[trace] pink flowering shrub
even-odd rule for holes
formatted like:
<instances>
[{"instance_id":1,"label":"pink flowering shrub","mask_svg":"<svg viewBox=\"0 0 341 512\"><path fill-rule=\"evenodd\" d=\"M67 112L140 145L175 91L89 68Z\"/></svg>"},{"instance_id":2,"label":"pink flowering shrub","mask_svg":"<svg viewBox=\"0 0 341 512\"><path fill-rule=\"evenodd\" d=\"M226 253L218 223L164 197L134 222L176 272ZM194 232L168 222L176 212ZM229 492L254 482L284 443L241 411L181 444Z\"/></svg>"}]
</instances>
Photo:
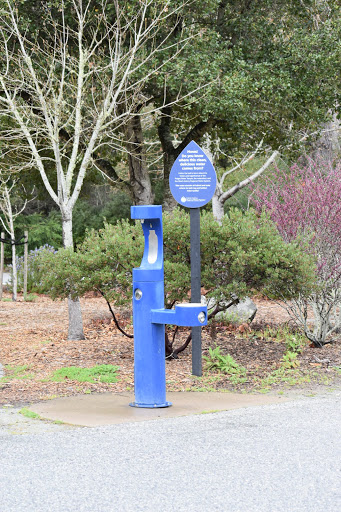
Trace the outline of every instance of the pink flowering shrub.
<instances>
[{"instance_id":1,"label":"pink flowering shrub","mask_svg":"<svg viewBox=\"0 0 341 512\"><path fill-rule=\"evenodd\" d=\"M303 327L306 335L316 346L321 346L325 343L328 336L339 330L341 323L341 199L341 162L334 164L329 161L317 160L310 160L303 167L296 163L289 171L283 171L276 168L273 174L265 179L262 184L254 188L252 195L252 202L258 211L265 209L276 224L279 231L285 241L298 243L304 245L306 251L313 255L316 265L316 273L319 286L318 291L309 297L303 297L286 304L290 311ZM312 329L307 321L308 308L312 309L314 316L314 325Z\"/></svg>"}]
</instances>

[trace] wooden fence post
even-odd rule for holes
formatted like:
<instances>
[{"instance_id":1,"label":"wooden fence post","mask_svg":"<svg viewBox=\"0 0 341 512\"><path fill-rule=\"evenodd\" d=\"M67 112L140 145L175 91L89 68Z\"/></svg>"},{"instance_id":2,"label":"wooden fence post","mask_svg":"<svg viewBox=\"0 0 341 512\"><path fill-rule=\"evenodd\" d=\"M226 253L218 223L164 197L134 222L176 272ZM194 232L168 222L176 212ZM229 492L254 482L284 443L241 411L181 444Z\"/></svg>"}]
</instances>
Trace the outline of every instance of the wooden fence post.
<instances>
[{"instance_id":1,"label":"wooden fence post","mask_svg":"<svg viewBox=\"0 0 341 512\"><path fill-rule=\"evenodd\" d=\"M28 231L24 231L24 274L23 293L23 298L25 302L27 298L27 288L28 268Z\"/></svg>"}]
</instances>

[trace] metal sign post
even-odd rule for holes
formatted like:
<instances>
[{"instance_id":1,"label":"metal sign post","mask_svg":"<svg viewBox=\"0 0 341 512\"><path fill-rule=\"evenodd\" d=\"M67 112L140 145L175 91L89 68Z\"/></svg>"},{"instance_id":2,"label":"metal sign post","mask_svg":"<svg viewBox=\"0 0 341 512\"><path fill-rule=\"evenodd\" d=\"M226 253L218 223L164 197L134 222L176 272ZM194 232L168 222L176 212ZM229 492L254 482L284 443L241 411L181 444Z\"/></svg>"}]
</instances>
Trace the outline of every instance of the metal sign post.
<instances>
[{"instance_id":1,"label":"metal sign post","mask_svg":"<svg viewBox=\"0 0 341 512\"><path fill-rule=\"evenodd\" d=\"M213 166L208 157L198 144L192 140L181 153L174 163L170 175L169 182L172 195L179 204L190 209L191 277L191 302L197 303L201 301L201 272L200 249L200 207L208 203L214 194L216 187L216 174ZM192 328L192 374L198 376L202 376L201 326Z\"/></svg>"},{"instance_id":2,"label":"metal sign post","mask_svg":"<svg viewBox=\"0 0 341 512\"><path fill-rule=\"evenodd\" d=\"M201 303L201 269L200 246L200 208L194 208L190 210L190 245L191 267L191 302L197 303ZM202 360L201 355L202 351L201 346L201 327L192 327L192 374L198 376L202 376Z\"/></svg>"},{"instance_id":3,"label":"metal sign post","mask_svg":"<svg viewBox=\"0 0 341 512\"><path fill-rule=\"evenodd\" d=\"M24 274L23 293L23 298L25 302L27 299L27 288L28 268L28 231L24 231Z\"/></svg>"}]
</instances>

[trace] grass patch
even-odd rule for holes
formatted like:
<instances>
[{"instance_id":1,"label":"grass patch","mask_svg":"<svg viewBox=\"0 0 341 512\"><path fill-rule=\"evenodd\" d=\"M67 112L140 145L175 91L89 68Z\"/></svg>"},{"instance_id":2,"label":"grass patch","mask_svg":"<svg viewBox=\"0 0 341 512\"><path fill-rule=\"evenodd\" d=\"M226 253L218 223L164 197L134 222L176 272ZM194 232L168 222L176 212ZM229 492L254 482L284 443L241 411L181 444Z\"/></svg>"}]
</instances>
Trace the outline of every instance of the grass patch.
<instances>
[{"instance_id":1,"label":"grass patch","mask_svg":"<svg viewBox=\"0 0 341 512\"><path fill-rule=\"evenodd\" d=\"M287 368L284 366L282 366L276 370L275 370L262 379L258 378L255 378L255 390L259 392L264 393L270 391L271 387L274 385L284 384L288 386L292 386L303 385L311 382L313 377L312 375L307 372L302 372L296 368Z\"/></svg>"},{"instance_id":2,"label":"grass patch","mask_svg":"<svg viewBox=\"0 0 341 512\"><path fill-rule=\"evenodd\" d=\"M193 386L195 387L190 387L186 388L186 391L201 392L217 392L216 388L208 386L204 386L200 387L198 386ZM223 391L225 390L221 390L219 391Z\"/></svg>"},{"instance_id":3,"label":"grass patch","mask_svg":"<svg viewBox=\"0 0 341 512\"><path fill-rule=\"evenodd\" d=\"M35 302L38 296L34 294L28 294L26 297L25 301L28 302Z\"/></svg>"},{"instance_id":4,"label":"grass patch","mask_svg":"<svg viewBox=\"0 0 341 512\"><path fill-rule=\"evenodd\" d=\"M75 366L62 368L54 372L51 378L52 381L61 382L66 380L70 380L80 382L87 382L94 383L98 382L105 383L113 383L118 381L116 373L119 368L118 366L108 365L98 365L91 368L80 368Z\"/></svg>"},{"instance_id":5,"label":"grass patch","mask_svg":"<svg viewBox=\"0 0 341 512\"><path fill-rule=\"evenodd\" d=\"M285 326L278 329L267 327L263 333L263 339L285 344L286 350L281 359L279 368L273 370L264 377L254 377L254 381L257 391L263 393L270 391L271 387L282 384L289 386L295 386L307 384L314 379L312 372L299 370L300 362L298 358L308 341L300 332L292 331L289 327Z\"/></svg>"},{"instance_id":6,"label":"grass patch","mask_svg":"<svg viewBox=\"0 0 341 512\"><path fill-rule=\"evenodd\" d=\"M46 340L42 340L38 341L38 344L33 347L36 349L40 349L42 345L43 346L48 345L48 344L53 342L53 340L52 339L48 339Z\"/></svg>"},{"instance_id":7,"label":"grass patch","mask_svg":"<svg viewBox=\"0 0 341 512\"><path fill-rule=\"evenodd\" d=\"M5 365L4 367L6 371L6 375L0 379L0 383L1 382L5 383L11 380L17 379L22 380L30 379L34 378L34 374L27 371L30 367L28 365L18 366Z\"/></svg>"},{"instance_id":8,"label":"grass patch","mask_svg":"<svg viewBox=\"0 0 341 512\"><path fill-rule=\"evenodd\" d=\"M28 418L35 419L41 419L41 417L39 414L32 411L27 408L22 408L19 412L19 413Z\"/></svg>"}]
</instances>

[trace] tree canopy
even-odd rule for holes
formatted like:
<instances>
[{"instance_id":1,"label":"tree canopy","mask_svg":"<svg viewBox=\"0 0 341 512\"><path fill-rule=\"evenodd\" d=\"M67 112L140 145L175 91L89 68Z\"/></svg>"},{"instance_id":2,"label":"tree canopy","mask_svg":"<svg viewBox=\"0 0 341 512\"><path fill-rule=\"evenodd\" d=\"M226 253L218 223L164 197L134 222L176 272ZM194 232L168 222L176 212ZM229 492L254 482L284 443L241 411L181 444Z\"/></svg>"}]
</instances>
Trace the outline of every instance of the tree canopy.
<instances>
[{"instance_id":1,"label":"tree canopy","mask_svg":"<svg viewBox=\"0 0 341 512\"><path fill-rule=\"evenodd\" d=\"M116 133L126 146L98 151L97 166L132 195L133 202L154 200L149 181L150 170L160 178L160 145L162 145L164 181L167 207L168 177L172 163L186 144L192 139L200 143L210 144L215 153L217 168L223 170L230 165L231 157L256 148L262 139L264 148L280 149L289 145L291 149L297 147L297 141L309 133L316 133L328 116L328 111L337 109L340 102L340 85L338 77L341 61L340 42L341 38L340 5L335 1L322 2L315 0L274 1L244 0L211 0L204 2L194 0L183 3L178 0L150 2L150 10L146 15L146 23L163 9L170 15L160 20L155 38L148 40L140 58L158 48L145 63L137 68L132 80L144 77L143 86L134 108L136 116L133 125L123 126ZM60 1L21 0L15 3L32 40L46 40L48 27L44 20L48 17L60 21ZM90 14L84 37L90 39L101 7L100 0L82 2ZM133 20L140 8L140 2L131 0L117 2L128 20ZM72 0L66 0L64 4L65 22L72 30L76 30L76 20L72 13ZM115 1L108 1L105 6L108 23L116 23ZM77 55L77 43L70 37L70 51ZM107 46L103 41L99 53L105 61ZM123 44L128 46L132 33L128 29ZM151 150L145 153L148 142L152 142ZM161 47L156 46L167 38L167 43ZM161 109L161 115L154 112L155 108ZM156 72L148 75L151 68Z\"/></svg>"}]
</instances>

